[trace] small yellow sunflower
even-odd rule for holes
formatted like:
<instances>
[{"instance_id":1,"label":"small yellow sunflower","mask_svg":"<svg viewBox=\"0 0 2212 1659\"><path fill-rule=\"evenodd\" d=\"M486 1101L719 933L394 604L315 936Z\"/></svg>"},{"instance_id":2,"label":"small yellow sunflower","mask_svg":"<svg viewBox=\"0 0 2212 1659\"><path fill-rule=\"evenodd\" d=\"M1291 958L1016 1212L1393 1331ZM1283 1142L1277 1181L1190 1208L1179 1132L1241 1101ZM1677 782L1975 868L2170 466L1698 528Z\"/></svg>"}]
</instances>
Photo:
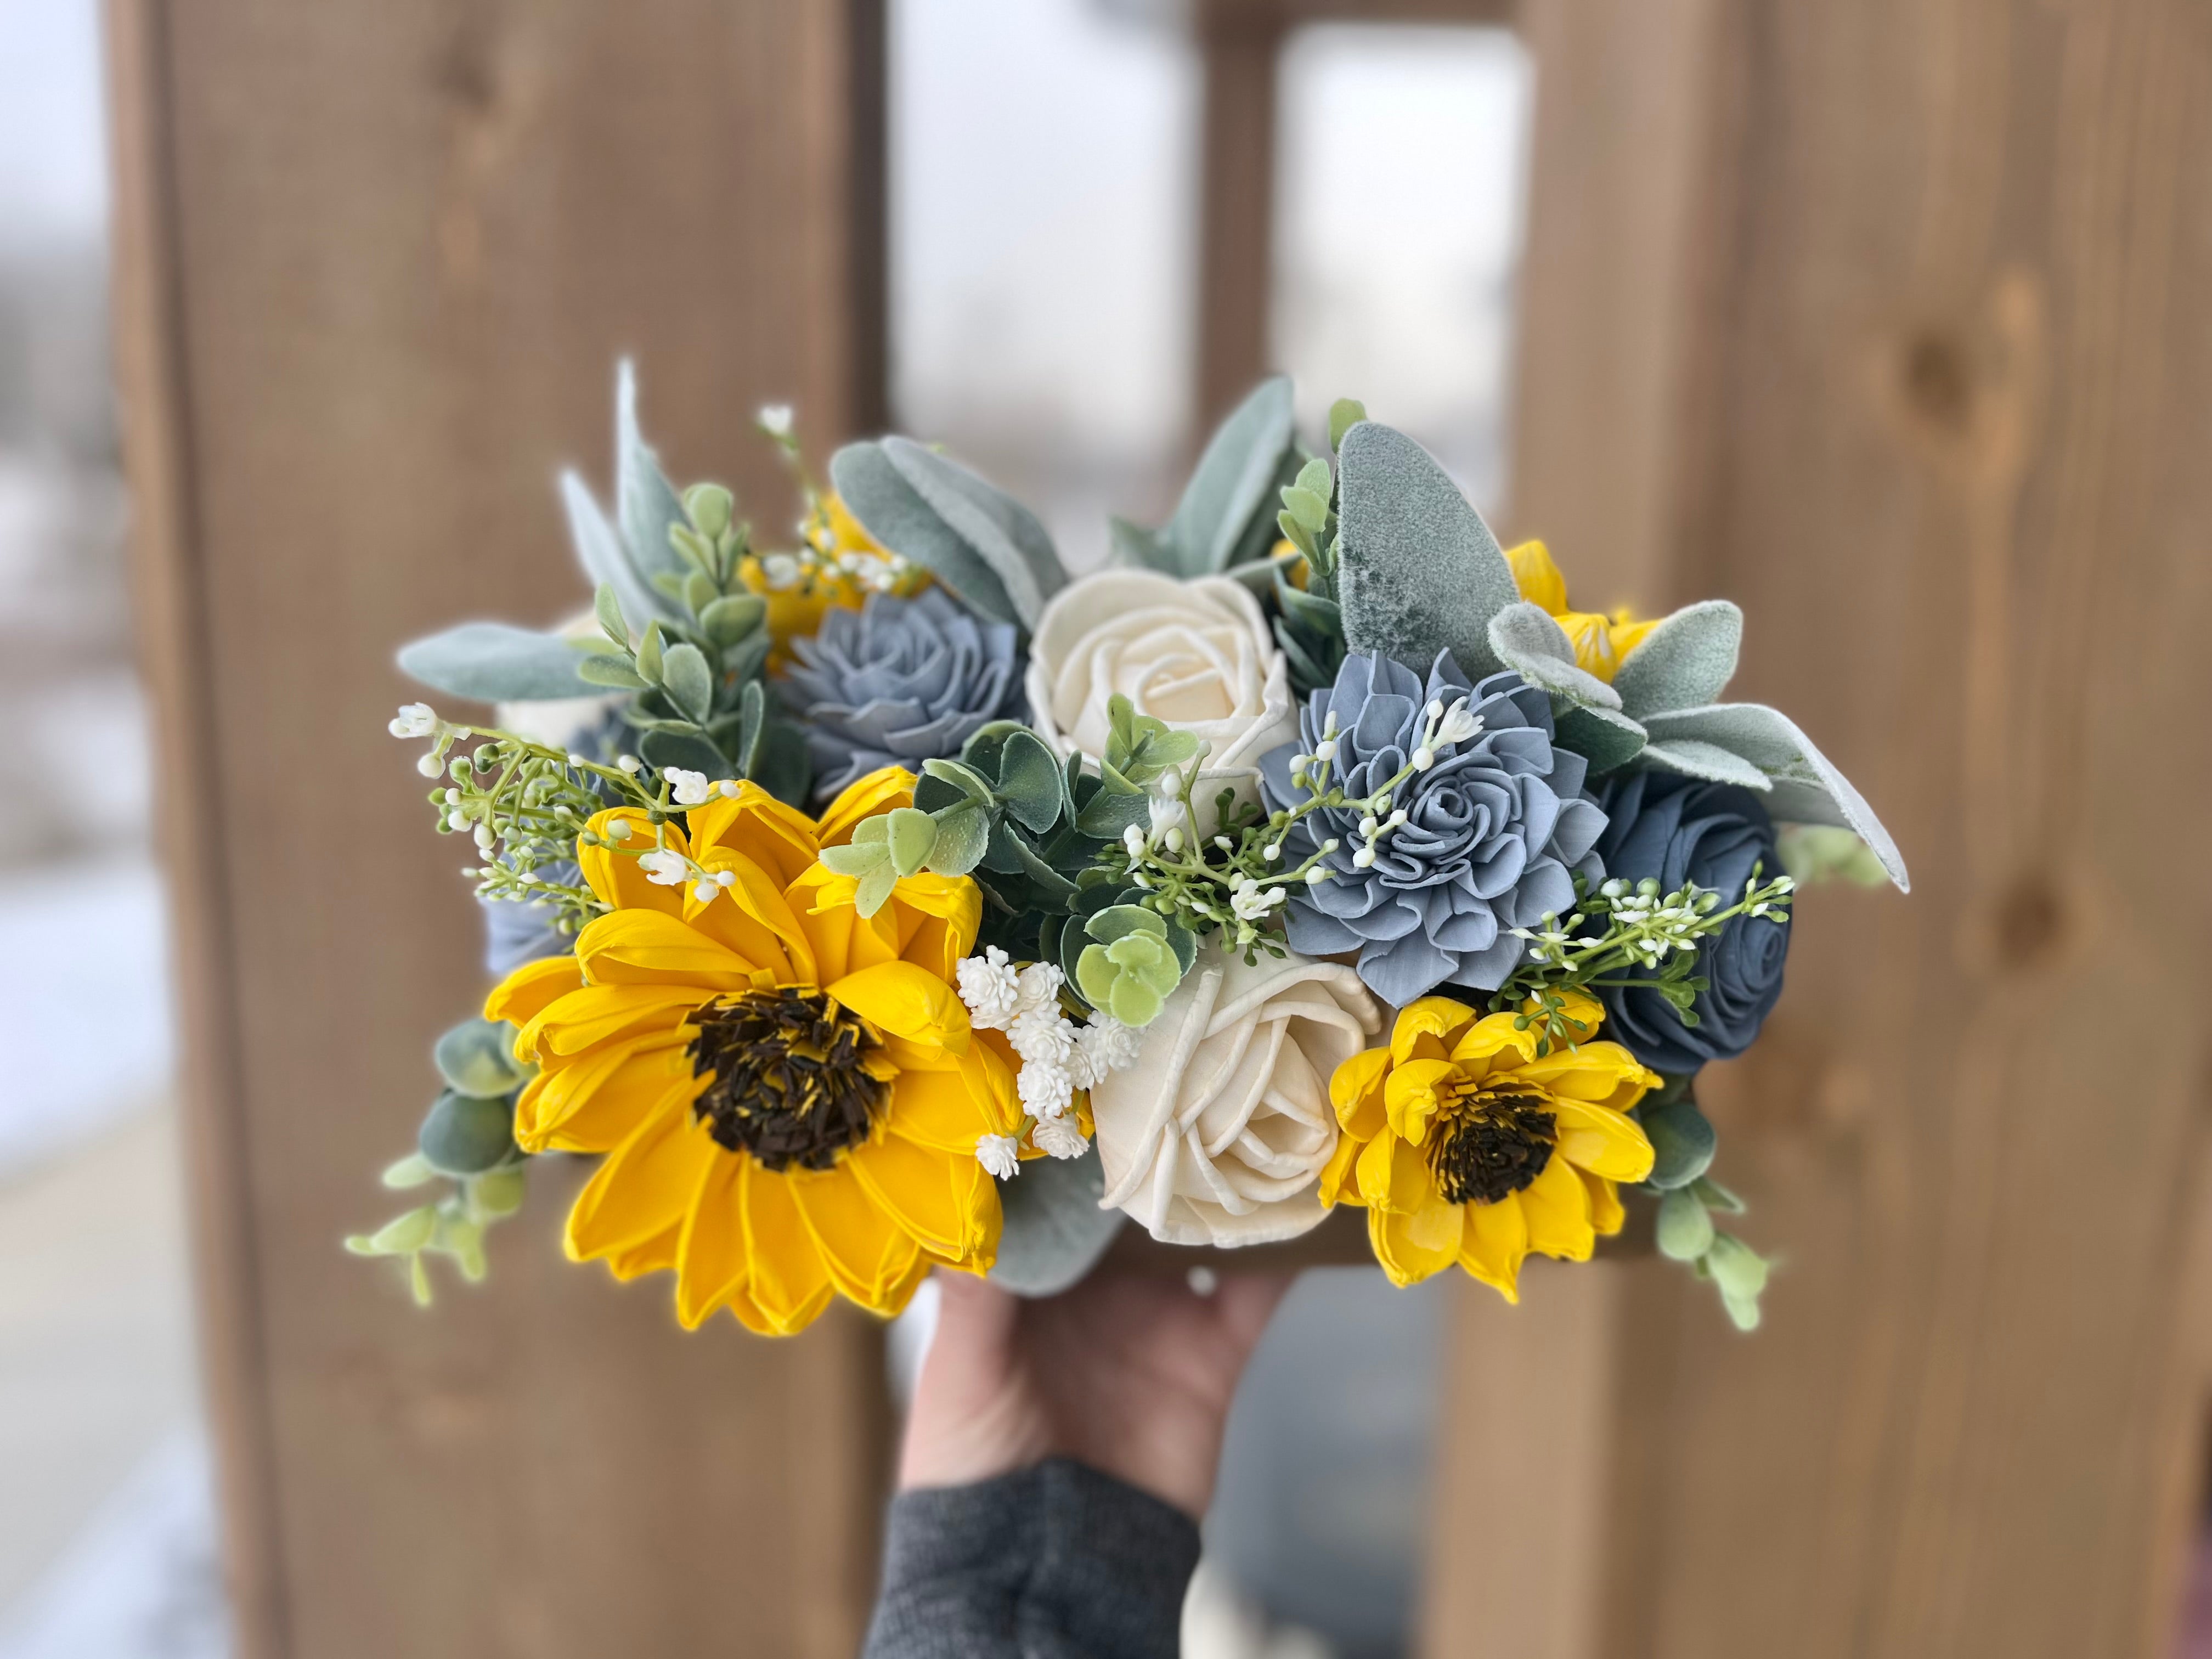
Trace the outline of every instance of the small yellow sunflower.
<instances>
[{"instance_id":1,"label":"small yellow sunflower","mask_svg":"<svg viewBox=\"0 0 2212 1659\"><path fill-rule=\"evenodd\" d=\"M724 1305L757 1332L788 1334L811 1322L836 1291L881 1315L899 1311L934 1261L981 1273L994 1260L1002 1219L994 1181L977 1158L981 1137L1021 1133L1014 1057L998 1032L973 1031L954 981L980 922L981 896L971 880L923 875L903 879L872 918L854 909L855 883L817 861L867 815L911 801L912 777L888 769L849 787L817 823L750 785L688 812L688 832L663 826L665 857L649 864L626 848L653 849L654 828L634 808L597 814L579 859L590 887L611 909L583 928L574 955L526 964L490 994L485 1015L520 1026L515 1053L541 1067L518 1100L514 1130L523 1148L606 1154L569 1216L565 1241L572 1260L605 1259L619 1278L673 1268L679 1318L691 1328Z\"/></svg>"},{"instance_id":2,"label":"small yellow sunflower","mask_svg":"<svg viewBox=\"0 0 2212 1659\"><path fill-rule=\"evenodd\" d=\"M1518 1267L1529 1251L1582 1261L1590 1256L1596 1235L1618 1233L1624 1219L1614 1183L1644 1180L1653 1164L1653 1148L1627 1110L1661 1080L1618 1043L1587 1041L1539 1056L1540 1031L1516 1028L1513 1013L1483 1015L1459 1002L1434 995L1409 1005L1397 1018L1389 1048L1367 1050L1340 1064L1332 1078L1331 1097L1343 1134L1320 1185L1322 1202L1366 1206L1372 1250L1391 1279L1402 1287L1457 1263L1516 1302ZM1603 1017L1595 999L1569 992L1564 1017L1584 1036L1595 1034Z\"/></svg>"},{"instance_id":3,"label":"small yellow sunflower","mask_svg":"<svg viewBox=\"0 0 2212 1659\"><path fill-rule=\"evenodd\" d=\"M1576 611L1570 608L1565 581L1542 541L1528 541L1505 552L1522 599L1541 607L1554 617L1574 646L1577 665L1609 684L1622 661L1649 634L1660 619L1637 620L1625 606L1607 614Z\"/></svg>"}]
</instances>

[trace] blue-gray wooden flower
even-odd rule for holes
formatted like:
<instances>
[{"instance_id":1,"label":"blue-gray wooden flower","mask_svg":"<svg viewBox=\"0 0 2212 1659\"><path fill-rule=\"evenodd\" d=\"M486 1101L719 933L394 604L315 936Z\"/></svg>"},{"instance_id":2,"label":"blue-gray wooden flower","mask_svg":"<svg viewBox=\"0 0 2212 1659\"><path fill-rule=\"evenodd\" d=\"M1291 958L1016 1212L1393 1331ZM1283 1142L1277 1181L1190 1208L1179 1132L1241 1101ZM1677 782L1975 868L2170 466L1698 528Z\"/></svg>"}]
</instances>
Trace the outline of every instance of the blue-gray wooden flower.
<instances>
[{"instance_id":1,"label":"blue-gray wooden flower","mask_svg":"<svg viewBox=\"0 0 2212 1659\"><path fill-rule=\"evenodd\" d=\"M1595 880L1603 873L1591 853L1606 820L1583 791L1587 762L1553 744L1549 698L1510 672L1491 675L1472 689L1449 650L1439 653L1425 683L1410 668L1376 654L1348 656L1333 686L1313 694L1302 714L1302 743L1273 751L1261 765L1270 808L1289 808L1310 798L1289 778L1293 754L1315 752L1335 715L1334 781L1352 797L1369 796L1407 765L1425 730L1426 704L1463 698L1481 725L1471 738L1438 746L1434 764L1401 784L1392 804L1407 819L1381 836L1371 866L1357 866L1358 814L1334 809L1311 812L1293 829L1281 856L1287 868L1333 837L1340 845L1324 856L1331 878L1296 892L1285 908L1291 947L1310 956L1358 950L1359 975L1385 1001L1402 1006L1443 983L1495 990L1522 960L1525 945L1510 931L1572 909L1575 871Z\"/></svg>"},{"instance_id":2,"label":"blue-gray wooden flower","mask_svg":"<svg viewBox=\"0 0 2212 1659\"><path fill-rule=\"evenodd\" d=\"M1755 867L1763 864L1762 881L1781 873L1775 830L1760 798L1748 789L1651 769L1609 781L1600 799L1609 822L1597 845L1607 875L1632 882L1652 877L1669 893L1689 883L1720 893L1724 907L1739 902ZM1729 1058L1748 1049L1781 994L1790 929L1787 917L1741 915L1726 923L1717 936L1700 942L1695 972L1709 982L1693 1004L1699 1023L1685 1026L1672 1005L1653 989L1605 987L1600 992L1608 1016L1603 1031L1656 1071L1674 1075L1694 1074L1708 1060Z\"/></svg>"},{"instance_id":3,"label":"blue-gray wooden flower","mask_svg":"<svg viewBox=\"0 0 2212 1659\"><path fill-rule=\"evenodd\" d=\"M779 683L781 697L803 726L815 767L817 798L829 799L855 779L892 763L916 769L923 760L956 756L971 734L991 720L1018 716L1023 707L1017 629L1012 623L981 622L935 587L908 599L876 593L858 611L832 607L812 638L795 637L790 641L794 660Z\"/></svg>"}]
</instances>

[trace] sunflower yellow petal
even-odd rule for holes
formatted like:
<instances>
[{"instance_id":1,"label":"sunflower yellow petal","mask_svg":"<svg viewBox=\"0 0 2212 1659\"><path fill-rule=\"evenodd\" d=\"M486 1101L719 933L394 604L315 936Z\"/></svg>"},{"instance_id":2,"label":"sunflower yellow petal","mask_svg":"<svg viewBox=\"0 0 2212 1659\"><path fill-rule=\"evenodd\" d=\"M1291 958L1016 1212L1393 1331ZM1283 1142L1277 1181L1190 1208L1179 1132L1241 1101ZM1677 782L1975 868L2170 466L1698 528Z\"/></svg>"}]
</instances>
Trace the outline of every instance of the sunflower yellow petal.
<instances>
[{"instance_id":1,"label":"sunflower yellow petal","mask_svg":"<svg viewBox=\"0 0 2212 1659\"><path fill-rule=\"evenodd\" d=\"M1509 1303L1517 1303L1517 1273L1528 1249L1528 1231L1519 1194L1511 1194L1496 1204L1472 1203L1463 1206L1463 1228L1460 1259L1462 1267L1473 1277L1498 1291Z\"/></svg>"},{"instance_id":2,"label":"sunflower yellow petal","mask_svg":"<svg viewBox=\"0 0 2212 1659\"><path fill-rule=\"evenodd\" d=\"M842 1162L858 1177L872 1200L888 1212L926 1251L957 1264L994 1257L1000 1218L994 1182L971 1153L959 1157L930 1150L896 1135L886 1135L878 1141L854 1147Z\"/></svg>"},{"instance_id":3,"label":"sunflower yellow petal","mask_svg":"<svg viewBox=\"0 0 2212 1659\"><path fill-rule=\"evenodd\" d=\"M1533 1030L1515 1028L1515 1014L1502 1012L1475 1021L1457 1035L1450 1050L1451 1057L1464 1069L1469 1079L1478 1080L1502 1070L1516 1069L1534 1057L1539 1037Z\"/></svg>"},{"instance_id":4,"label":"sunflower yellow petal","mask_svg":"<svg viewBox=\"0 0 2212 1659\"><path fill-rule=\"evenodd\" d=\"M533 1054L544 1063L580 1054L602 1044L652 1034L672 1032L705 997L696 988L623 985L602 987L586 986L558 999L536 1015L516 1042L517 1054Z\"/></svg>"},{"instance_id":5,"label":"sunflower yellow petal","mask_svg":"<svg viewBox=\"0 0 2212 1659\"><path fill-rule=\"evenodd\" d=\"M520 1028L526 1025L550 1004L583 984L581 966L573 955L562 955L530 962L514 969L489 994L483 1011L485 1020L508 1022Z\"/></svg>"},{"instance_id":6,"label":"sunflower yellow petal","mask_svg":"<svg viewBox=\"0 0 2212 1659\"><path fill-rule=\"evenodd\" d=\"M1464 1226L1459 1207L1446 1201L1425 1181L1423 1195L1409 1210L1370 1212L1370 1245L1392 1282L1403 1285L1424 1280L1453 1264L1460 1253Z\"/></svg>"},{"instance_id":7,"label":"sunflower yellow petal","mask_svg":"<svg viewBox=\"0 0 2212 1659\"><path fill-rule=\"evenodd\" d=\"M577 937L577 957L592 985L684 985L732 993L751 988L768 963L740 955L675 916L656 910L621 909L593 919Z\"/></svg>"},{"instance_id":8,"label":"sunflower yellow petal","mask_svg":"<svg viewBox=\"0 0 2212 1659\"><path fill-rule=\"evenodd\" d=\"M914 1240L874 1203L848 1170L838 1167L824 1172L793 1173L787 1186L836 1291L858 1304L877 1313L888 1312L896 1291L908 1277L921 1250Z\"/></svg>"},{"instance_id":9,"label":"sunflower yellow petal","mask_svg":"<svg viewBox=\"0 0 2212 1659\"><path fill-rule=\"evenodd\" d=\"M672 823L655 827L643 811L625 806L594 814L586 829L601 838L601 845L578 844L578 864L588 885L601 902L617 908L659 910L672 915L681 915L683 888L651 883L641 864L641 856L659 845L687 855L690 847L682 829ZM608 827L619 820L629 831L616 850L606 833Z\"/></svg>"},{"instance_id":10,"label":"sunflower yellow petal","mask_svg":"<svg viewBox=\"0 0 2212 1659\"><path fill-rule=\"evenodd\" d=\"M620 1145L644 1119L663 1109L678 1086L687 1107L694 1092L683 1034L672 1033L612 1044L544 1070L524 1088L516 1105L513 1133L525 1152L605 1152Z\"/></svg>"},{"instance_id":11,"label":"sunflower yellow petal","mask_svg":"<svg viewBox=\"0 0 2212 1659\"><path fill-rule=\"evenodd\" d=\"M749 1157L742 1159L739 1188L748 1269L746 1289L753 1304L777 1334L787 1334L806 1327L826 1307L833 1290L825 1263L805 1224L791 1190L792 1176L768 1170Z\"/></svg>"},{"instance_id":12,"label":"sunflower yellow petal","mask_svg":"<svg viewBox=\"0 0 2212 1659\"><path fill-rule=\"evenodd\" d=\"M1614 1182L1584 1170L1578 1170L1589 1197L1593 1230L1600 1236L1609 1237L1620 1234L1625 1224L1625 1210L1620 1200Z\"/></svg>"},{"instance_id":13,"label":"sunflower yellow petal","mask_svg":"<svg viewBox=\"0 0 2212 1659\"><path fill-rule=\"evenodd\" d=\"M756 782L739 781L735 798L718 795L704 805L690 809L687 817L694 857L704 866L716 849L725 849L761 865L778 888L785 888L815 860L819 847L815 823L803 813L776 799Z\"/></svg>"},{"instance_id":14,"label":"sunflower yellow petal","mask_svg":"<svg viewBox=\"0 0 2212 1659\"><path fill-rule=\"evenodd\" d=\"M1555 1115L1558 1156L1593 1175L1617 1182L1640 1182L1651 1172L1655 1153L1644 1131L1632 1118L1609 1108L1554 1096L1551 1105Z\"/></svg>"},{"instance_id":15,"label":"sunflower yellow petal","mask_svg":"<svg viewBox=\"0 0 2212 1659\"><path fill-rule=\"evenodd\" d=\"M688 1329L695 1329L723 1304L747 1276L739 1183L746 1158L726 1152L706 1161L681 1230L676 1263L678 1278L676 1302L679 1322Z\"/></svg>"},{"instance_id":16,"label":"sunflower yellow petal","mask_svg":"<svg viewBox=\"0 0 2212 1659\"><path fill-rule=\"evenodd\" d=\"M944 979L911 963L894 960L848 975L824 988L830 999L890 1035L959 1054L968 1047L970 1029L968 1011L955 990Z\"/></svg>"},{"instance_id":17,"label":"sunflower yellow petal","mask_svg":"<svg viewBox=\"0 0 2212 1659\"><path fill-rule=\"evenodd\" d=\"M1530 540L1505 550L1505 556L1512 572L1521 599L1555 615L1567 609L1567 587L1564 577L1542 540Z\"/></svg>"},{"instance_id":18,"label":"sunflower yellow petal","mask_svg":"<svg viewBox=\"0 0 2212 1659\"><path fill-rule=\"evenodd\" d=\"M602 1259L613 1277L623 1283L648 1273L669 1270L676 1266L682 1230L680 1222L672 1224L649 1237L607 1253Z\"/></svg>"},{"instance_id":19,"label":"sunflower yellow petal","mask_svg":"<svg viewBox=\"0 0 2212 1659\"><path fill-rule=\"evenodd\" d=\"M816 981L816 969L810 944L781 886L759 863L719 846L708 853L702 866L718 875L726 872L734 880L704 902L688 889L683 911L685 923L763 969L775 984L810 984Z\"/></svg>"},{"instance_id":20,"label":"sunflower yellow petal","mask_svg":"<svg viewBox=\"0 0 2212 1659\"><path fill-rule=\"evenodd\" d=\"M1400 1062L1386 1078L1382 1092L1387 1120L1392 1133L1417 1146L1425 1139L1430 1119L1445 1102L1450 1086L1462 1076L1458 1064L1448 1059L1414 1058Z\"/></svg>"},{"instance_id":21,"label":"sunflower yellow petal","mask_svg":"<svg viewBox=\"0 0 2212 1659\"><path fill-rule=\"evenodd\" d=\"M831 802L820 818L817 830L820 845L824 848L848 844L855 827L864 819L896 807L911 805L916 780L913 775L894 765L878 769L852 782Z\"/></svg>"},{"instance_id":22,"label":"sunflower yellow petal","mask_svg":"<svg viewBox=\"0 0 2212 1659\"><path fill-rule=\"evenodd\" d=\"M1476 1020L1475 1011L1462 1002L1442 996L1427 996L1416 1000L1400 1012L1393 1028L1389 1052L1394 1063L1401 1066L1413 1058L1441 1059L1449 1054L1456 1035Z\"/></svg>"},{"instance_id":23,"label":"sunflower yellow petal","mask_svg":"<svg viewBox=\"0 0 2212 1659\"><path fill-rule=\"evenodd\" d=\"M1382 1085L1393 1066L1389 1049L1374 1048L1357 1053L1339 1065L1330 1079L1330 1100L1344 1133L1366 1140L1382 1131L1386 1121Z\"/></svg>"},{"instance_id":24,"label":"sunflower yellow petal","mask_svg":"<svg viewBox=\"0 0 2212 1659\"><path fill-rule=\"evenodd\" d=\"M996 1055L978 1042L947 1069L902 1070L893 1081L884 1121L889 1132L946 1154L973 1156L980 1135L1014 1133L1022 1118L1012 1072Z\"/></svg>"},{"instance_id":25,"label":"sunflower yellow petal","mask_svg":"<svg viewBox=\"0 0 2212 1659\"><path fill-rule=\"evenodd\" d=\"M703 1164L717 1149L688 1112L672 1105L647 1118L605 1160L576 1200L564 1232L569 1258L580 1261L611 1255L652 1237L681 1222L698 1183Z\"/></svg>"},{"instance_id":26,"label":"sunflower yellow petal","mask_svg":"<svg viewBox=\"0 0 2212 1659\"><path fill-rule=\"evenodd\" d=\"M1363 1143L1348 1133L1340 1135L1335 1150L1319 1176L1318 1194L1322 1203L1328 1207L1340 1204L1363 1207L1364 1200L1358 1190L1356 1174L1358 1161L1364 1149Z\"/></svg>"},{"instance_id":27,"label":"sunflower yellow petal","mask_svg":"<svg viewBox=\"0 0 2212 1659\"><path fill-rule=\"evenodd\" d=\"M1532 1183L1517 1194L1528 1227L1530 1249L1540 1253L1573 1261L1588 1261L1595 1241L1588 1191L1572 1167L1565 1158L1554 1156Z\"/></svg>"}]
</instances>

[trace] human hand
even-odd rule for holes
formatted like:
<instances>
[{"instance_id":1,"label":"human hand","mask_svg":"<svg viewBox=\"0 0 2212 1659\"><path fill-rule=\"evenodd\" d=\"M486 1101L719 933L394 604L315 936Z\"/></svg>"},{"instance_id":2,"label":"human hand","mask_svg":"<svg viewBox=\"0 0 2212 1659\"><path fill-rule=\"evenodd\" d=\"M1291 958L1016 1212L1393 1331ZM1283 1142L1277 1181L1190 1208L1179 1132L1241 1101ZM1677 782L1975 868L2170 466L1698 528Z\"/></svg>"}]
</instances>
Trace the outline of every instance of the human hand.
<instances>
[{"instance_id":1,"label":"human hand","mask_svg":"<svg viewBox=\"0 0 2212 1659\"><path fill-rule=\"evenodd\" d=\"M1059 1455L1076 1459L1201 1517L1212 1493L1227 1412L1245 1363L1292 1278L1288 1273L1223 1273L1212 1294L1199 1295L1182 1279L1105 1270L1055 1297L1030 1301L968 1273L939 1270L940 1315L916 1386L899 1473L900 1489L969 1484Z\"/></svg>"}]
</instances>

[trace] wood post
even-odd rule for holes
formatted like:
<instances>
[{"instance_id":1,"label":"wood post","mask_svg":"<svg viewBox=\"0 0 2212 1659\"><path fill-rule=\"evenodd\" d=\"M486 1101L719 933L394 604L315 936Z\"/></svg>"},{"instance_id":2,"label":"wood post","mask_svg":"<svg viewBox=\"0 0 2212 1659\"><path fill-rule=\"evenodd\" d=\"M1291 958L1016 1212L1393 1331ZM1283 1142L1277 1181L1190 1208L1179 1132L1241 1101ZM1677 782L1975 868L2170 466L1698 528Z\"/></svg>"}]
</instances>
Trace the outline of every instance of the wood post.
<instances>
[{"instance_id":1,"label":"wood post","mask_svg":"<svg viewBox=\"0 0 2212 1659\"><path fill-rule=\"evenodd\" d=\"M758 403L792 400L815 455L882 413L881 0L374 6L112 0L108 14L119 178L118 306L145 654L161 726L161 819L176 911L203 1326L240 1651L247 1656L850 1654L866 1613L887 1437L878 1328L855 1316L789 1344L676 1329L665 1281L623 1287L561 1260L555 1233L576 1172L547 1159L524 1215L494 1237L494 1282L419 1314L386 1273L341 1254L339 1238L389 1212L374 1171L405 1148L434 1085L427 1045L485 988L457 843L435 837L408 753L383 733L392 707L416 694L391 665L398 642L467 615L547 623L585 602L552 489L563 462L608 486L613 362L638 356L646 422L677 477L728 477L757 520L781 532L796 513L787 479L750 422Z\"/></svg>"},{"instance_id":2,"label":"wood post","mask_svg":"<svg viewBox=\"0 0 2212 1659\"><path fill-rule=\"evenodd\" d=\"M1914 894L1807 893L1784 1002L1751 1056L1707 1074L1726 1179L1753 1202L1747 1234L1783 1255L1761 1333L1735 1336L1703 1289L1654 1261L1545 1274L1510 1316L1468 1290L1457 1408L1439 1509L1426 1652L1648 1659L2159 1656L2171 1650L2180 1566L2197 1523L2212 1331L2211 887L2187 853L2212 800L2191 712L2212 701L2212 570L2201 548L2212 514L2212 28L2182 0L2099 0L2063 8L1990 0L1528 0L1540 111L1520 375L1516 527L1549 538L1585 605L1734 598L1748 617L1736 695L1787 708L1876 803L1914 867ZM1548 1565L1592 1597L1528 1594L1531 1534L1580 1563Z\"/></svg>"}]
</instances>

